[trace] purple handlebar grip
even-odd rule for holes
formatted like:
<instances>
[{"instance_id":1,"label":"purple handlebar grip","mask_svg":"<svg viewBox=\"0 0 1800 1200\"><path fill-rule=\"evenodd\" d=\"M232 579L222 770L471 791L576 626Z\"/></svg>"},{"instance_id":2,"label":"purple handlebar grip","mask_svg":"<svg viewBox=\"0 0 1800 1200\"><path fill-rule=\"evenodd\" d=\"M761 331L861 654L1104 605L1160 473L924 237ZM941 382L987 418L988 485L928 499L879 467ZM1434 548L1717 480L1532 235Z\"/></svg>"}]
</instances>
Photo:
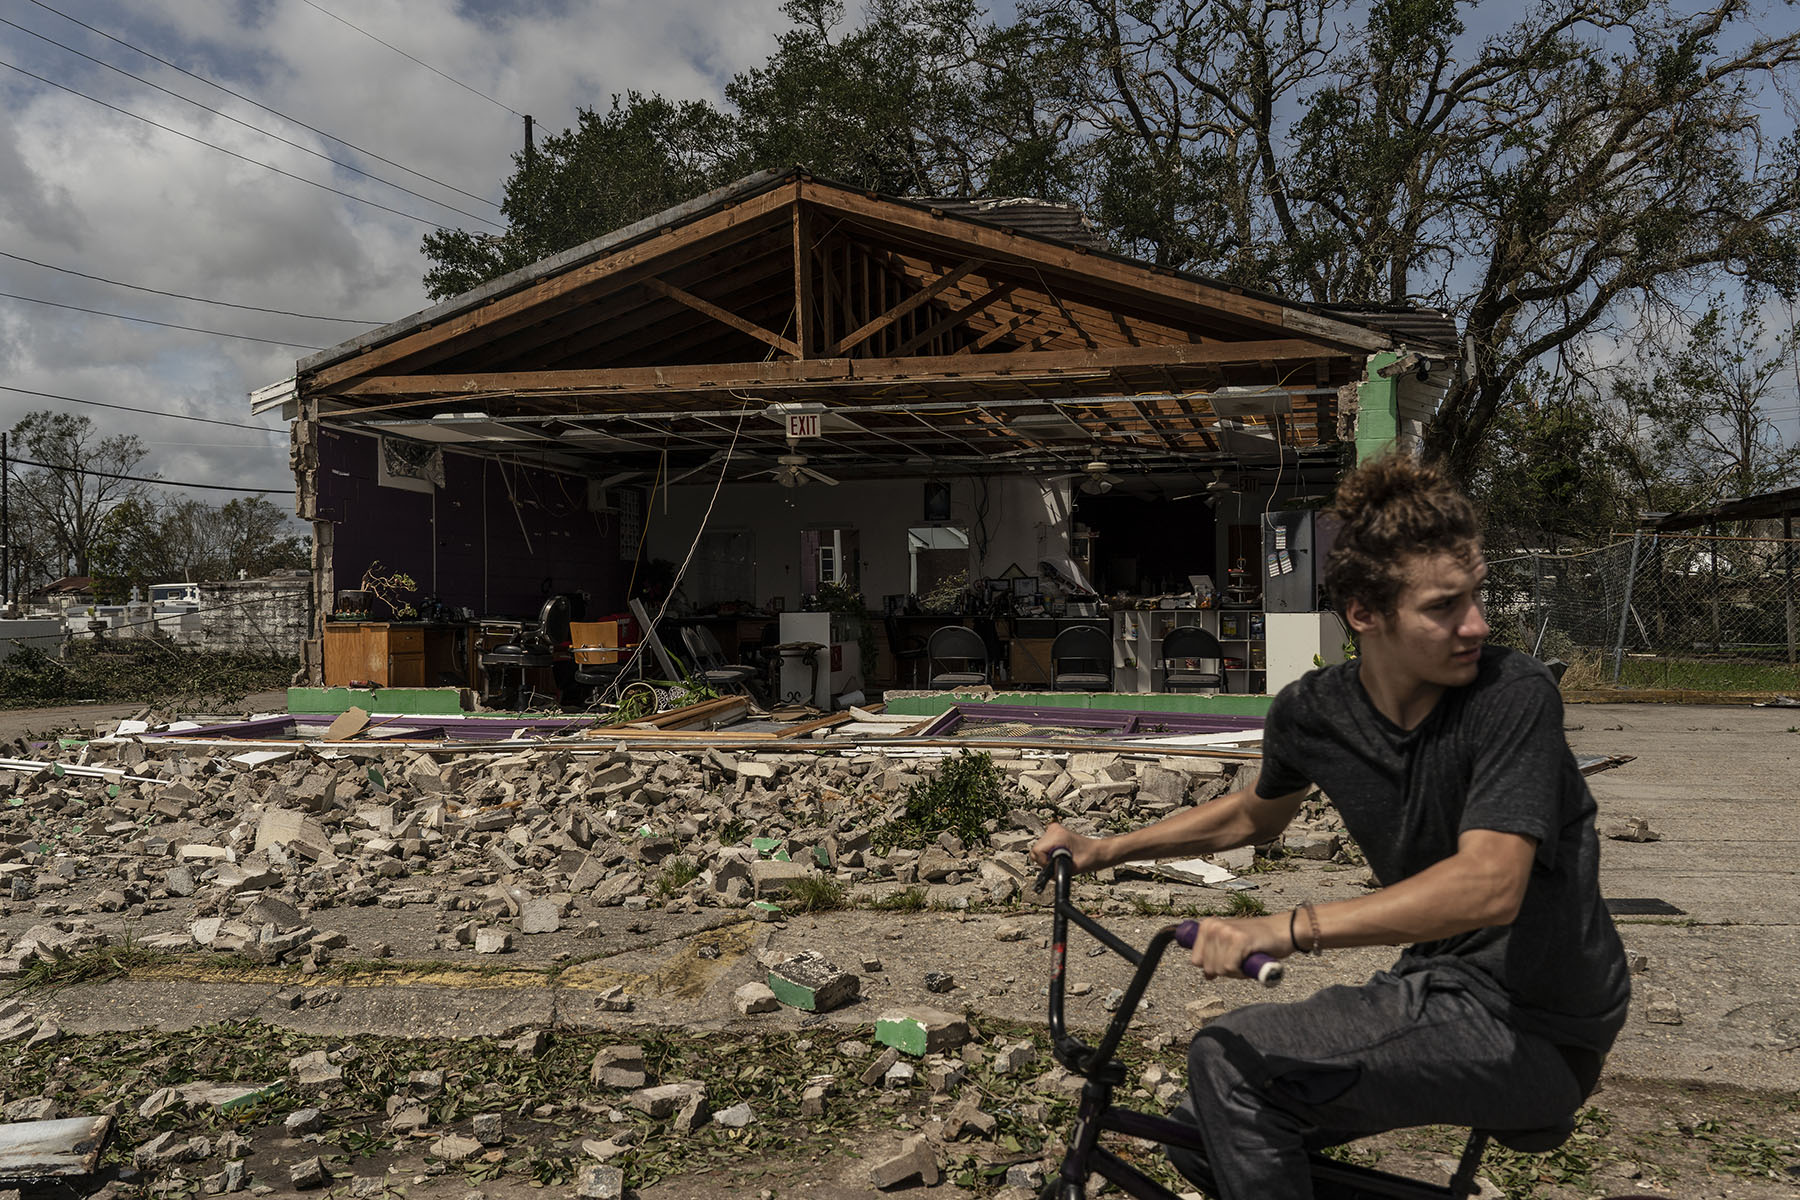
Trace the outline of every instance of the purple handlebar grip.
<instances>
[{"instance_id":1,"label":"purple handlebar grip","mask_svg":"<svg viewBox=\"0 0 1800 1200\"><path fill-rule=\"evenodd\" d=\"M1246 978L1254 979L1266 987L1272 987L1281 981L1284 971L1282 964L1270 956L1260 953L1252 953L1242 963L1240 969ZM1191 950L1197 937L1198 923L1189 919L1176 927L1175 940L1185 948Z\"/></svg>"}]
</instances>

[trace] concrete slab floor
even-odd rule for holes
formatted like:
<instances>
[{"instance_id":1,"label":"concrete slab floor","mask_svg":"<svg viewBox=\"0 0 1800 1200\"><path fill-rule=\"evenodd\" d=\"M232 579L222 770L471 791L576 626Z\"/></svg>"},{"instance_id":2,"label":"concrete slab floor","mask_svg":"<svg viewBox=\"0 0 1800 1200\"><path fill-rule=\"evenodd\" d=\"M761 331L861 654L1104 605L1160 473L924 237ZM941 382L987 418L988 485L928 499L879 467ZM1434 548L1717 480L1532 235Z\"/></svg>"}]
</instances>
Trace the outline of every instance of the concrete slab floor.
<instances>
[{"instance_id":1,"label":"concrete slab floor","mask_svg":"<svg viewBox=\"0 0 1800 1200\"><path fill-rule=\"evenodd\" d=\"M594 930L514 937L515 951L500 956L451 953L452 971L425 973L358 961L374 942L385 942L401 960L435 960L444 914L423 908L323 910L317 922L350 937L338 961L358 964L350 975L305 981L292 969L236 978L191 959L195 978L154 971L24 997L70 1033L131 1029L171 1031L242 1019L333 1038L364 1034L420 1038L501 1037L532 1028L630 1032L659 1028L829 1030L866 1036L876 1014L892 1004L918 1003L1041 1026L1049 918L1039 909L974 914L850 911L750 925L737 912L598 911ZM1608 897L1660 898L1685 911L1683 918L1619 918L1626 945L1648 957L1629 1022L1607 1067L1608 1087L1643 1081L1791 1096L1800 1089L1800 754L1800 713L1774 709L1574 705L1565 713L1571 745L1579 752L1633 754L1636 761L1590 780L1604 822L1644 816L1663 837L1655 843L1603 842L1602 883ZM1176 959L1157 975L1136 1029L1183 1039L1193 1025L1185 1005L1210 993L1230 1004L1296 1000L1327 984L1357 981L1391 962L1391 950L1367 949L1293 961L1287 983L1270 993L1241 982L1208 985ZM813 947L862 974L860 1002L819 1016L787 1010L746 1020L735 1015L730 994L761 974L757 953L788 953ZM1254 877L1270 909L1359 893L1361 870L1308 862ZM1104 1024L1108 992L1124 983L1129 971L1113 956L1089 958L1080 942L1071 951L1070 1023L1083 1030ZM817 1175L813 1191L779 1190L828 1198L870 1195L865 1168ZM747 1182L707 1191L705 1178L647 1188L644 1200L759 1193ZM1106 919L1124 937L1142 943L1164 918L1132 915ZM186 927L187 915L176 906L133 926L139 934ZM632 996L632 1012L606 1012L595 997L617 982ZM276 994L295 986L326 1001L290 1009ZM924 975L948 970L957 984L947 995L926 991ZM1679 1014L1679 1025L1649 1021L1653 996ZM40 919L21 911L0 920L13 934ZM93 914L96 927L123 930L122 916ZM1003 925L1024 926L1023 941L997 940Z\"/></svg>"}]
</instances>

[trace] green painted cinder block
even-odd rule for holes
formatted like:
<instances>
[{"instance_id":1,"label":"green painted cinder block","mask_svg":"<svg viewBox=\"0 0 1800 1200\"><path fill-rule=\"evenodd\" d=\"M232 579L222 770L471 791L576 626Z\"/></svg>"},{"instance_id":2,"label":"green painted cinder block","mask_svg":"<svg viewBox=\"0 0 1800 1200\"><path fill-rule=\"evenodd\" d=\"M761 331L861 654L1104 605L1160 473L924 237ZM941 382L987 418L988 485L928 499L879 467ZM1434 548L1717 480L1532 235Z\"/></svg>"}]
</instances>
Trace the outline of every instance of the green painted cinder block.
<instances>
[{"instance_id":1,"label":"green painted cinder block","mask_svg":"<svg viewBox=\"0 0 1800 1200\"><path fill-rule=\"evenodd\" d=\"M359 689L343 687L325 688L288 688L288 709L290 713L316 715L343 713L353 706L363 708L366 712L393 715L439 716L465 712L465 690L457 688L391 688Z\"/></svg>"},{"instance_id":2,"label":"green painted cinder block","mask_svg":"<svg viewBox=\"0 0 1800 1200\"><path fill-rule=\"evenodd\" d=\"M767 976L767 984L782 1004L808 1012L824 1012L840 1007L858 995L861 981L855 974L841 970L815 952L806 951L769 969Z\"/></svg>"},{"instance_id":3,"label":"green painted cinder block","mask_svg":"<svg viewBox=\"0 0 1800 1200\"><path fill-rule=\"evenodd\" d=\"M914 1057L945 1052L960 1046L968 1040L969 1028L966 1019L955 1014L933 1009L918 1008L889 1010L877 1018L874 1037L877 1043L889 1046Z\"/></svg>"},{"instance_id":4,"label":"green painted cinder block","mask_svg":"<svg viewBox=\"0 0 1800 1200\"><path fill-rule=\"evenodd\" d=\"M751 839L750 844L752 849L760 856L770 858L774 861L789 862L791 858L785 847L784 839L772 837L758 837Z\"/></svg>"}]
</instances>

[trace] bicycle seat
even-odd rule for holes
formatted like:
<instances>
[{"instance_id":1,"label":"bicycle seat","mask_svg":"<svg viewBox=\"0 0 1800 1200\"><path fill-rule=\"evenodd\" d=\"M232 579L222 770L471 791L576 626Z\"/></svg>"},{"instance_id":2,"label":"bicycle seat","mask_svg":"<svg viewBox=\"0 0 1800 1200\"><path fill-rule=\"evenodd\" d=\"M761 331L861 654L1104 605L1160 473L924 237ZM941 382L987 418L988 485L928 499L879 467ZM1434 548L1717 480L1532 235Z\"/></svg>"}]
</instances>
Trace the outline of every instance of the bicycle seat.
<instances>
[{"instance_id":1,"label":"bicycle seat","mask_svg":"<svg viewBox=\"0 0 1800 1200\"><path fill-rule=\"evenodd\" d=\"M1555 1125L1532 1129L1516 1130L1495 1130L1487 1129L1475 1131L1486 1136L1492 1141L1516 1152L1539 1154L1550 1152L1562 1145L1572 1134L1576 1126L1575 1114L1570 1114L1565 1120Z\"/></svg>"}]
</instances>

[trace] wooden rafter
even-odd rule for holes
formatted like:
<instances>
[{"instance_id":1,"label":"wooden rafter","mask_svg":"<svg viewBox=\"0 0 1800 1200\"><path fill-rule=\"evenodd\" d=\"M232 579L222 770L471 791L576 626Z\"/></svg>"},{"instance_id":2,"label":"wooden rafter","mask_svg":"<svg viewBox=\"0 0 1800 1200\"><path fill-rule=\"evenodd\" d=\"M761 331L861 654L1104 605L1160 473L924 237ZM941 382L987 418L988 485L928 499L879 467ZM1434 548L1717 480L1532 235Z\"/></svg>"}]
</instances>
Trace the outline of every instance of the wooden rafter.
<instances>
[{"instance_id":1,"label":"wooden rafter","mask_svg":"<svg viewBox=\"0 0 1800 1200\"><path fill-rule=\"evenodd\" d=\"M945 315L903 343L896 352L896 356L906 356L935 338L964 324L969 318L1009 295L1014 286L1010 284L1001 284Z\"/></svg>"},{"instance_id":2,"label":"wooden rafter","mask_svg":"<svg viewBox=\"0 0 1800 1200\"><path fill-rule=\"evenodd\" d=\"M404 361L416 366L443 359L543 319L546 304L560 301L570 306L582 302L581 294L594 290L613 291L710 253L757 230L760 224L797 199L798 183L765 193L601 257L484 304L317 370L306 381L309 393Z\"/></svg>"},{"instance_id":3,"label":"wooden rafter","mask_svg":"<svg viewBox=\"0 0 1800 1200\"><path fill-rule=\"evenodd\" d=\"M719 322L759 340L796 358L804 357L801 347L795 340L791 340L661 279L653 278L644 281L643 286L654 294L676 301Z\"/></svg>"},{"instance_id":4,"label":"wooden rafter","mask_svg":"<svg viewBox=\"0 0 1800 1200\"><path fill-rule=\"evenodd\" d=\"M1196 307L1229 317L1351 348L1378 350L1391 345L1387 335L1272 300L1249 296L1133 263L1023 236L1014 231L942 214L934 214L809 180L801 185L802 195L819 207L834 210L883 231L904 233L979 249L1002 262L1022 263L1078 277L1096 293L1131 293L1162 306Z\"/></svg>"},{"instance_id":5,"label":"wooden rafter","mask_svg":"<svg viewBox=\"0 0 1800 1200\"><path fill-rule=\"evenodd\" d=\"M1309 341L1292 340L1271 342L1188 344L1088 351L990 353L986 355L875 359L830 359L688 365L683 366L421 375L374 376L333 390L335 395L467 395L491 392L565 391L581 392L654 392L691 386L732 386L819 382L860 383L953 381L962 376L1045 377L1052 381L1062 375L1164 366L1219 366L1272 360L1293 361L1316 357L1318 347Z\"/></svg>"},{"instance_id":6,"label":"wooden rafter","mask_svg":"<svg viewBox=\"0 0 1800 1200\"><path fill-rule=\"evenodd\" d=\"M839 357L932 300L982 265L981 259L967 259L923 288L902 300L835 343L826 353L827 358Z\"/></svg>"}]
</instances>

